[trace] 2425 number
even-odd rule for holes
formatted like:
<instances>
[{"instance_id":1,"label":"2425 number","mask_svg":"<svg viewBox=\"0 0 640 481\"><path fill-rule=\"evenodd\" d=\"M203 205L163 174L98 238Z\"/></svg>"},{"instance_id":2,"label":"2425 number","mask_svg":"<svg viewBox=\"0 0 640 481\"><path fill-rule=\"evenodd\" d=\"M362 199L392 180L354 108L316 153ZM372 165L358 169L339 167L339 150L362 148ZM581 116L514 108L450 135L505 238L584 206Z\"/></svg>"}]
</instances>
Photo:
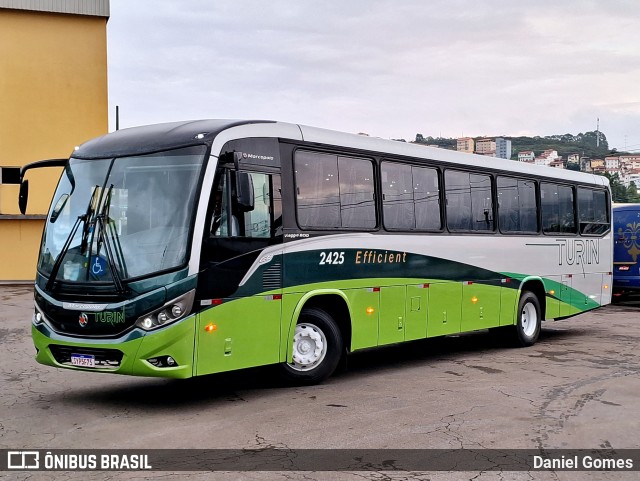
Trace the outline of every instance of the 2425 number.
<instances>
[{"instance_id":1,"label":"2425 number","mask_svg":"<svg viewBox=\"0 0 640 481\"><path fill-rule=\"evenodd\" d=\"M344 258L344 252L320 252L320 260L319 265L323 265L330 264L336 265L343 264L345 259Z\"/></svg>"}]
</instances>

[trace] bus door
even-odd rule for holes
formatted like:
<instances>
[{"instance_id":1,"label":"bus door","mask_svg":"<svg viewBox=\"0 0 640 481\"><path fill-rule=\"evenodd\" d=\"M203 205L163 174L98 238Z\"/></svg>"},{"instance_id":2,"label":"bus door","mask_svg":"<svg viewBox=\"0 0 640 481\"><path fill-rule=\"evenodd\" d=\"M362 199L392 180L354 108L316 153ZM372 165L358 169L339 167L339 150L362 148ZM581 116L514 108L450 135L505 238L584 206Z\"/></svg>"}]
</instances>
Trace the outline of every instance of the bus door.
<instances>
[{"instance_id":1,"label":"bus door","mask_svg":"<svg viewBox=\"0 0 640 481\"><path fill-rule=\"evenodd\" d=\"M197 299L204 308L198 315L197 328L197 350L196 369L198 375L279 362L281 302L282 296L281 255L271 250L269 255L261 256L265 248L282 242L280 175L262 172L243 172L228 168L222 168L217 172L212 195L208 225L203 244Z\"/></svg>"}]
</instances>

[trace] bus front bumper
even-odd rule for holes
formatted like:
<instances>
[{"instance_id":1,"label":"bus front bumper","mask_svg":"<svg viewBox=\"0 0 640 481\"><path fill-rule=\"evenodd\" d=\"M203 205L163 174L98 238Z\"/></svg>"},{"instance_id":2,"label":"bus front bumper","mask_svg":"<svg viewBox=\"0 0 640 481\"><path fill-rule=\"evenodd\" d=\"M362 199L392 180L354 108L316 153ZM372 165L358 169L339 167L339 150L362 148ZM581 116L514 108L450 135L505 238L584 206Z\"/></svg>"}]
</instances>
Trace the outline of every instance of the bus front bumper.
<instances>
[{"instance_id":1,"label":"bus front bumper","mask_svg":"<svg viewBox=\"0 0 640 481\"><path fill-rule=\"evenodd\" d=\"M193 376L193 364L195 316L190 316L180 321L158 330L147 332L137 328L116 339L97 339L87 338L83 339L62 335L53 331L46 323L32 324L32 336L37 353L36 361L42 364L56 367L76 370L141 376L175 378L188 378ZM87 360L87 365L93 362L94 367L72 364L72 355L76 360L80 357ZM166 359L170 357L175 364L170 366Z\"/></svg>"}]
</instances>

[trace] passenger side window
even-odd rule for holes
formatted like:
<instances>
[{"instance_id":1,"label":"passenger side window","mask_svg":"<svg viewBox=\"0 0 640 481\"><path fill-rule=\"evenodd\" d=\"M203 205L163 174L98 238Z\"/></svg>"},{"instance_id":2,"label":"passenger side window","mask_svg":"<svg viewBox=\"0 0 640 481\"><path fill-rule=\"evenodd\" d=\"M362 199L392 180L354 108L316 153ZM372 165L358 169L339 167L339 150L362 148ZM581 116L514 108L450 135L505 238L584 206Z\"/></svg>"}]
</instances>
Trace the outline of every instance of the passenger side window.
<instances>
[{"instance_id":1,"label":"passenger side window","mask_svg":"<svg viewBox=\"0 0 640 481\"><path fill-rule=\"evenodd\" d=\"M559 185L548 183L541 183L540 191L542 212L542 225L544 233L559 234L565 234L576 233L574 205L574 196L572 187Z\"/></svg>"},{"instance_id":2,"label":"passenger side window","mask_svg":"<svg viewBox=\"0 0 640 481\"><path fill-rule=\"evenodd\" d=\"M609 214L609 210L606 191L583 188L578 188L578 209L580 228L580 233L584 235L600 235L605 233L610 229Z\"/></svg>"},{"instance_id":3,"label":"passenger side window","mask_svg":"<svg viewBox=\"0 0 640 481\"><path fill-rule=\"evenodd\" d=\"M438 173L436 169L389 162L383 162L381 171L382 183L384 224L387 229L394 230L440 230L442 226L440 213Z\"/></svg>"},{"instance_id":4,"label":"passenger side window","mask_svg":"<svg viewBox=\"0 0 640 481\"><path fill-rule=\"evenodd\" d=\"M536 201L536 188L534 181L528 181L500 176L497 179L498 203L498 210L500 231L504 233L534 233L538 232L538 227Z\"/></svg>"},{"instance_id":5,"label":"passenger side window","mask_svg":"<svg viewBox=\"0 0 640 481\"><path fill-rule=\"evenodd\" d=\"M447 225L451 231L494 231L493 204L491 185L491 176L482 174L473 174L461 171L447 170L445 174Z\"/></svg>"},{"instance_id":6,"label":"passenger side window","mask_svg":"<svg viewBox=\"0 0 640 481\"><path fill-rule=\"evenodd\" d=\"M371 160L304 151L297 151L295 157L295 169L297 216L300 227L308 229L327 229L347 228L354 229L371 229L376 227L373 164Z\"/></svg>"}]
</instances>

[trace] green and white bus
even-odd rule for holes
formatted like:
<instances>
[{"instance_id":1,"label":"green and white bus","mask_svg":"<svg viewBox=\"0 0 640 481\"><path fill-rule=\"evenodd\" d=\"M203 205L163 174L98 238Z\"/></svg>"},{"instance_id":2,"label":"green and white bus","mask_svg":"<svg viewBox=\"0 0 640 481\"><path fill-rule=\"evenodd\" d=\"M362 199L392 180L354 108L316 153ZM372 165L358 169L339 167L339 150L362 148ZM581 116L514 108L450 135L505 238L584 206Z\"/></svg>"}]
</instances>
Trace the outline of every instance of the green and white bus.
<instances>
[{"instance_id":1,"label":"green and white bus","mask_svg":"<svg viewBox=\"0 0 640 481\"><path fill-rule=\"evenodd\" d=\"M29 169L54 165L64 166L46 221L37 268L32 332L39 363L63 368L134 375L183 378L278 363L284 375L297 383L318 383L331 374L343 356L361 349L485 329L508 332L515 344L529 347L537 340L543 319L564 319L610 303L612 259L610 192L604 177L286 123L266 121L201 120L124 129L84 143L68 159L45 161L24 166L21 179ZM21 187L21 210L26 208L28 187L26 179Z\"/></svg>"}]
</instances>

